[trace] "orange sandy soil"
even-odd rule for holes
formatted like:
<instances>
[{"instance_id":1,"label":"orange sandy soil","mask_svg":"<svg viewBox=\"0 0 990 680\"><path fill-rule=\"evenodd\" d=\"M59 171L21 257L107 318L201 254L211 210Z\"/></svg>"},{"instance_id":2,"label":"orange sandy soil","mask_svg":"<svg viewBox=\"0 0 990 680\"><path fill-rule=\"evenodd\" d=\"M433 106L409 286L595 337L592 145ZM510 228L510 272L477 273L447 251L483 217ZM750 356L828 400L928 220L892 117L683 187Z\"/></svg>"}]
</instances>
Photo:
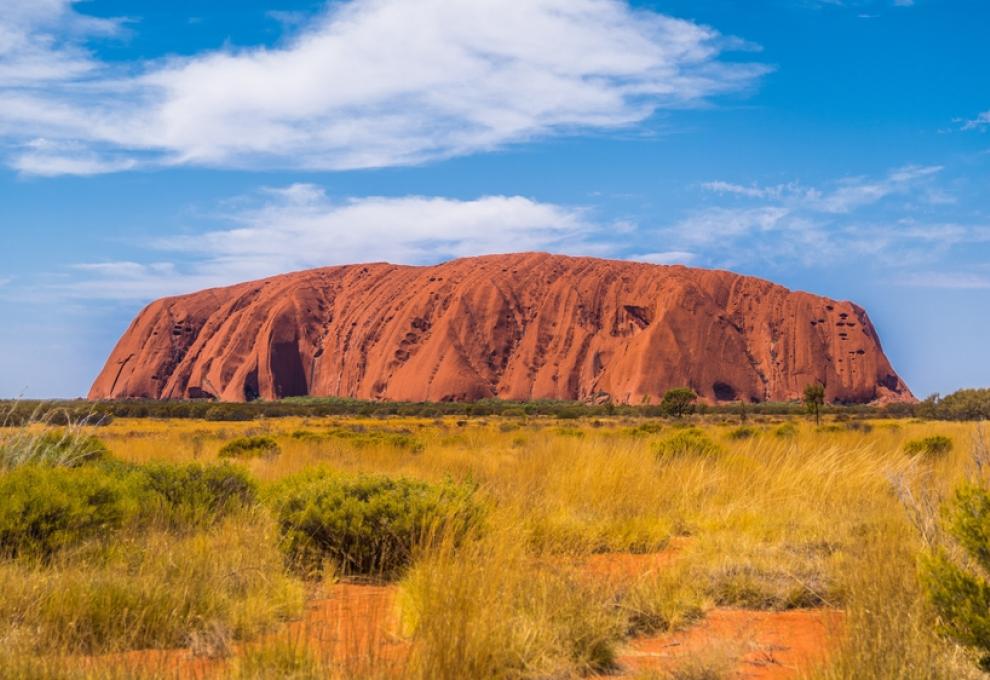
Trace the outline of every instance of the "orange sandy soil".
<instances>
[{"instance_id":1,"label":"orange sandy soil","mask_svg":"<svg viewBox=\"0 0 990 680\"><path fill-rule=\"evenodd\" d=\"M672 670L695 659L720 661L733 670L733 677L749 680L781 680L798 677L802 673L826 661L831 644L842 621L842 612L828 609L770 612L732 609L717 609L708 612L705 618L696 625L684 631L633 640L620 655L619 663L628 674L651 670Z\"/></svg>"},{"instance_id":2,"label":"orange sandy soil","mask_svg":"<svg viewBox=\"0 0 990 680\"><path fill-rule=\"evenodd\" d=\"M721 667L732 669L734 678L749 680L782 680L794 678L825 661L844 617L840 610L824 609L773 612L714 608L699 623L684 631L631 640L619 653L620 677L651 671L669 671L697 659L719 660ZM373 670L381 677L401 677L410 646L399 637L395 603L397 586L344 583L332 586L325 597L309 601L303 618L256 642L234 646L234 654L276 641L287 642L292 648L314 650L344 674ZM230 668L225 660L194 656L190 650L137 651L92 660L97 666L106 663L131 669L145 669L187 680L217 678ZM684 545L677 540L661 553L641 555L618 553L596 555L571 562L571 566L594 577L621 580L639 577L670 563Z\"/></svg>"},{"instance_id":3,"label":"orange sandy soil","mask_svg":"<svg viewBox=\"0 0 990 680\"><path fill-rule=\"evenodd\" d=\"M395 603L397 587L393 585L368 585L352 583L340 583L332 586L326 596L308 601L303 619L288 623L279 631L249 643L235 645L227 651L233 656L274 644L285 643L289 648L318 654L321 661L341 670L342 674L374 670L382 676L400 677L409 645L398 636ZM189 649L145 650L89 658L93 667L109 666L139 673L154 673L184 680L215 679L231 669L227 659L196 655Z\"/></svg>"}]
</instances>

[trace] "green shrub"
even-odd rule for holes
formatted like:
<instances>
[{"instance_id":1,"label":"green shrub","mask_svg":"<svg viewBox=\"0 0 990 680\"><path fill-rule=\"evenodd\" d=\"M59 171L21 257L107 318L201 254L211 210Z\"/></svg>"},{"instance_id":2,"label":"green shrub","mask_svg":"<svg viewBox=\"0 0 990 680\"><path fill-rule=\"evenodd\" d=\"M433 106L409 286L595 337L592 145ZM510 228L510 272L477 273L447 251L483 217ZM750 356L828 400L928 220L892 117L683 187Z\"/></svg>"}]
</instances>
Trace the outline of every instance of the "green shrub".
<instances>
[{"instance_id":1,"label":"green shrub","mask_svg":"<svg viewBox=\"0 0 990 680\"><path fill-rule=\"evenodd\" d=\"M434 484L411 480L374 476L347 477L328 469L318 468L282 480L269 491L267 498L275 513L284 539L284 547L291 561L305 571L318 571L326 560L331 560L346 573L390 576L409 563L414 549L432 531L441 527L460 536L481 519L482 511L470 488L452 483Z\"/></svg>"},{"instance_id":2,"label":"green shrub","mask_svg":"<svg viewBox=\"0 0 990 680\"><path fill-rule=\"evenodd\" d=\"M782 438L788 438L796 436L798 433L798 428L793 422L787 422L778 426L774 431L774 436Z\"/></svg>"},{"instance_id":3,"label":"green shrub","mask_svg":"<svg viewBox=\"0 0 990 680\"><path fill-rule=\"evenodd\" d=\"M752 427L744 426L740 426L729 431L727 435L730 440L742 440L751 438L757 435L758 431Z\"/></svg>"},{"instance_id":4,"label":"green shrub","mask_svg":"<svg viewBox=\"0 0 990 680\"><path fill-rule=\"evenodd\" d=\"M229 442L221 448L218 454L220 458L269 458L277 456L282 452L278 443L270 437L260 436L239 438Z\"/></svg>"},{"instance_id":5,"label":"green shrub","mask_svg":"<svg viewBox=\"0 0 990 680\"><path fill-rule=\"evenodd\" d=\"M957 491L945 514L948 534L963 548L970 559L968 563L955 559L943 548L937 549L922 558L920 568L922 585L939 615L941 631L958 642L975 648L983 654L982 667L990 670L990 585L986 578L990 563L990 492L973 484L966 484Z\"/></svg>"},{"instance_id":6,"label":"green shrub","mask_svg":"<svg viewBox=\"0 0 990 680\"><path fill-rule=\"evenodd\" d=\"M295 440L314 442L335 439L341 440L358 448L377 446L384 446L407 450L413 453L419 453L423 451L425 446L407 431L393 432L379 430L367 431L363 428L354 428L350 429L334 429L324 432L317 432L306 430L295 430L291 435Z\"/></svg>"},{"instance_id":7,"label":"green shrub","mask_svg":"<svg viewBox=\"0 0 990 680\"><path fill-rule=\"evenodd\" d=\"M84 464L109 459L110 453L104 443L94 436L82 434L71 429L61 428L59 429L47 429L38 433L26 429L0 441L0 468L11 468L27 464L36 464L76 467Z\"/></svg>"},{"instance_id":8,"label":"green shrub","mask_svg":"<svg viewBox=\"0 0 990 680\"><path fill-rule=\"evenodd\" d=\"M238 510L254 505L257 498L257 486L245 471L228 464L205 466L192 464L183 466L171 465L150 465L137 468L137 472L143 479L143 486L159 502L160 519L173 526L202 526L211 524Z\"/></svg>"},{"instance_id":9,"label":"green shrub","mask_svg":"<svg viewBox=\"0 0 990 680\"><path fill-rule=\"evenodd\" d=\"M11 557L20 555L48 559L58 550L97 536L103 536L119 528L137 512L140 502L140 490L132 478L107 474L104 470L89 466L75 469L26 465L0 475L0 553Z\"/></svg>"},{"instance_id":10,"label":"green shrub","mask_svg":"<svg viewBox=\"0 0 990 680\"><path fill-rule=\"evenodd\" d=\"M327 435L309 430L295 430L290 435L292 438L300 441L319 441L327 438Z\"/></svg>"},{"instance_id":11,"label":"green shrub","mask_svg":"<svg viewBox=\"0 0 990 680\"><path fill-rule=\"evenodd\" d=\"M930 457L936 457L944 455L950 452L953 447L953 442L949 437L942 435L933 435L924 438L912 440L907 442L904 448L905 452L910 455L922 455Z\"/></svg>"},{"instance_id":12,"label":"green shrub","mask_svg":"<svg viewBox=\"0 0 990 680\"><path fill-rule=\"evenodd\" d=\"M631 436L638 437L645 437L655 435L661 433L663 429L663 425L660 423L651 421L647 421L627 430L626 433Z\"/></svg>"},{"instance_id":13,"label":"green shrub","mask_svg":"<svg viewBox=\"0 0 990 680\"><path fill-rule=\"evenodd\" d=\"M245 422L250 421L256 418L257 414L250 406L237 404L223 404L209 407L203 414L204 419L211 421L224 422ZM182 417L171 414L168 417Z\"/></svg>"},{"instance_id":14,"label":"green shrub","mask_svg":"<svg viewBox=\"0 0 990 680\"><path fill-rule=\"evenodd\" d=\"M711 456L719 454L722 449L717 445L700 430L696 428L690 428L675 433L658 443L655 449L655 453L658 459L686 456Z\"/></svg>"}]
</instances>

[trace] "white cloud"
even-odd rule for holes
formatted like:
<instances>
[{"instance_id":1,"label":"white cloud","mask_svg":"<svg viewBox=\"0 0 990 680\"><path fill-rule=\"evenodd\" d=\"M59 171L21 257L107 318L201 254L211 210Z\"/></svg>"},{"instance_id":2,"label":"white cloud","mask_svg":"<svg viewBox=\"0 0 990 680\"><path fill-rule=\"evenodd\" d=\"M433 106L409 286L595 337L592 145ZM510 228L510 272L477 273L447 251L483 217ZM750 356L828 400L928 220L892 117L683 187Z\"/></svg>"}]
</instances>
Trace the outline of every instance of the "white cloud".
<instances>
[{"instance_id":1,"label":"white cloud","mask_svg":"<svg viewBox=\"0 0 990 680\"><path fill-rule=\"evenodd\" d=\"M78 46L78 39L94 35L113 35L119 33L122 22L83 16L72 10L73 0L5 0L0 6L0 90L13 87L42 87L51 82L81 79L98 67L85 51Z\"/></svg>"},{"instance_id":2,"label":"white cloud","mask_svg":"<svg viewBox=\"0 0 990 680\"><path fill-rule=\"evenodd\" d=\"M167 239L151 244L155 250L180 254L181 265L165 261L149 264L127 261L84 264L76 267L77 276L63 290L74 296L92 298L141 299L228 284L301 269L338 264L375 261L415 264L433 263L445 259L491 253L548 250L578 254L604 254L608 249L594 242L594 237L612 229L592 222L584 209L542 203L518 196L491 196L470 200L414 196L395 198L374 197L336 201L329 199L321 188L307 184L265 190L259 204L246 206L229 218L231 225L201 234Z\"/></svg>"},{"instance_id":3,"label":"white cloud","mask_svg":"<svg viewBox=\"0 0 990 680\"><path fill-rule=\"evenodd\" d=\"M668 251L664 252L657 252L636 254L628 256L627 260L657 264L667 265L672 264L687 264L696 258L696 254L686 251Z\"/></svg>"},{"instance_id":4,"label":"white cloud","mask_svg":"<svg viewBox=\"0 0 990 680\"><path fill-rule=\"evenodd\" d=\"M715 181L702 184L703 189L726 198L726 204L694 211L658 234L672 247L697 253L699 261L727 268L756 262L764 264L799 263L806 266L846 264L856 261L869 262L868 266L908 267L930 264L958 246L990 243L990 226L919 220L916 215L923 209L953 203L955 198L937 185L941 166L901 166L879 178L862 177L844 178L818 186L809 186L796 182L766 186Z\"/></svg>"},{"instance_id":5,"label":"white cloud","mask_svg":"<svg viewBox=\"0 0 990 680\"><path fill-rule=\"evenodd\" d=\"M751 198L780 198L790 185L781 185L770 187L760 187L755 185L745 186L722 181L713 181L704 183L700 186L706 190L722 194L731 194Z\"/></svg>"},{"instance_id":6,"label":"white cloud","mask_svg":"<svg viewBox=\"0 0 990 680\"><path fill-rule=\"evenodd\" d=\"M803 209L815 212L839 214L851 212L859 208L877 203L889 197L917 192L921 186L926 189L926 196L939 203L951 202L951 198L943 192L934 190L925 183L943 170L942 166L920 166L911 165L893 170L885 178L873 179L862 177L850 177L839 180L828 188L805 187L797 182L767 186L750 185L745 186L722 181L703 182L702 188L716 193L733 195L741 197L773 200L791 209Z\"/></svg>"},{"instance_id":7,"label":"white cloud","mask_svg":"<svg viewBox=\"0 0 990 680\"><path fill-rule=\"evenodd\" d=\"M990 289L990 276L983 274L968 272L923 272L904 276L897 282L901 285L913 287L962 290L977 290Z\"/></svg>"},{"instance_id":8,"label":"white cloud","mask_svg":"<svg viewBox=\"0 0 990 680\"><path fill-rule=\"evenodd\" d=\"M639 124L659 109L696 105L713 95L748 88L769 69L760 65L719 60L722 49L740 46L709 28L629 6L625 0L532 0L510 3L499 0L354 0L332 3L282 47L216 51L186 58L113 67L93 60L71 36L111 31L118 24L87 19L72 10L71 0L42 0L59 20L53 24L32 0L8 0L16 10L0 12L0 27L12 48L0 53L0 73L20 73L16 80L0 75L0 140L19 148L11 162L23 171L44 174L117 170L139 164L190 164L207 166L343 169L409 164L492 149L539 136ZM44 138L67 151L40 153L25 143ZM31 45L29 60L17 46Z\"/></svg>"},{"instance_id":9,"label":"white cloud","mask_svg":"<svg viewBox=\"0 0 990 680\"><path fill-rule=\"evenodd\" d=\"M982 131L990 127L990 110L979 114L974 119L961 121L962 125L961 129L965 131L974 130L978 130Z\"/></svg>"},{"instance_id":10,"label":"white cloud","mask_svg":"<svg viewBox=\"0 0 990 680\"><path fill-rule=\"evenodd\" d=\"M719 207L701 210L694 213L674 226L673 231L678 237L678 242L692 245L711 246L730 239L752 236L756 234L776 231L780 229L791 212L788 208L777 206L763 206L754 208L725 208Z\"/></svg>"}]
</instances>

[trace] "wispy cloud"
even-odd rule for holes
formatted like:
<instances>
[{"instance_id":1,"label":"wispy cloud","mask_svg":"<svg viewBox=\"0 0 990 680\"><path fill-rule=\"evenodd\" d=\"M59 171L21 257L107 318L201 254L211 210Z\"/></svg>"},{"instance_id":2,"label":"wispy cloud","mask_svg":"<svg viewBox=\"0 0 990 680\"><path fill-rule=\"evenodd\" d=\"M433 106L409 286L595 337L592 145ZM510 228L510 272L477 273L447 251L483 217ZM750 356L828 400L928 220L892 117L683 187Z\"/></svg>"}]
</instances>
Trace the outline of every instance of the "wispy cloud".
<instances>
[{"instance_id":1,"label":"wispy cloud","mask_svg":"<svg viewBox=\"0 0 990 680\"><path fill-rule=\"evenodd\" d=\"M674 264L689 264L698 257L695 253L684 251L666 251L662 252L643 253L630 255L626 259L634 261L665 265Z\"/></svg>"},{"instance_id":2,"label":"wispy cloud","mask_svg":"<svg viewBox=\"0 0 990 680\"><path fill-rule=\"evenodd\" d=\"M798 264L806 266L832 266L837 263L864 262L864 266L900 268L933 264L952 250L964 245L983 246L990 242L990 225L923 220L916 216L924 207L943 206L955 200L938 182L942 167L913 165L898 168L877 179L863 176L838 179L820 186L808 186L796 181L777 185L740 184L723 181L704 182L702 188L725 199L724 204L693 211L669 227L659 230L657 237L672 248L695 253L697 262L719 266Z\"/></svg>"},{"instance_id":3,"label":"wispy cloud","mask_svg":"<svg viewBox=\"0 0 990 680\"><path fill-rule=\"evenodd\" d=\"M961 122L961 129L964 131L969 131L974 130L985 131L990 125L990 111L979 113L975 118L967 120L960 119L956 122Z\"/></svg>"},{"instance_id":4,"label":"wispy cloud","mask_svg":"<svg viewBox=\"0 0 990 680\"><path fill-rule=\"evenodd\" d=\"M81 36L118 31L119 23L90 19L73 10L72 0L6 0L0 19L0 63L0 139L15 150L7 161L22 172L35 174L96 173L146 165L196 165L217 167L343 169L402 165L489 150L534 138L590 129L612 129L641 123L660 109L696 105L715 95L748 89L769 69L763 65L720 59L723 50L743 46L705 26L632 7L624 0L532 0L515 4L496 0L447 1L359 0L329 4L325 12L308 20L283 47L216 51L180 59L120 65L101 63L81 47Z\"/></svg>"},{"instance_id":5,"label":"wispy cloud","mask_svg":"<svg viewBox=\"0 0 990 680\"><path fill-rule=\"evenodd\" d=\"M129 261L78 264L71 282L60 287L64 293L85 298L142 299L234 283L280 273L325 265L373 261L422 264L458 257L489 253L548 250L578 254L604 254L611 249L595 242L595 237L614 230L609 226L594 222L584 209L539 202L519 196L491 196L468 200L415 196L395 198L373 197L331 200L321 188L306 183L268 190L246 200L253 203L228 216L228 225L194 236L165 239L148 245L149 250L163 256L151 264Z\"/></svg>"},{"instance_id":6,"label":"wispy cloud","mask_svg":"<svg viewBox=\"0 0 990 680\"><path fill-rule=\"evenodd\" d=\"M895 7L912 7L916 4L915 0L806 0L803 4L818 7L827 7L825 6L857 8L874 7L887 5ZM859 18L876 18L876 14L859 14Z\"/></svg>"},{"instance_id":7,"label":"wispy cloud","mask_svg":"<svg viewBox=\"0 0 990 680\"><path fill-rule=\"evenodd\" d=\"M905 286L927 288L962 290L979 290L990 289L990 275L970 272L923 272L904 275L899 279L898 283Z\"/></svg>"}]
</instances>

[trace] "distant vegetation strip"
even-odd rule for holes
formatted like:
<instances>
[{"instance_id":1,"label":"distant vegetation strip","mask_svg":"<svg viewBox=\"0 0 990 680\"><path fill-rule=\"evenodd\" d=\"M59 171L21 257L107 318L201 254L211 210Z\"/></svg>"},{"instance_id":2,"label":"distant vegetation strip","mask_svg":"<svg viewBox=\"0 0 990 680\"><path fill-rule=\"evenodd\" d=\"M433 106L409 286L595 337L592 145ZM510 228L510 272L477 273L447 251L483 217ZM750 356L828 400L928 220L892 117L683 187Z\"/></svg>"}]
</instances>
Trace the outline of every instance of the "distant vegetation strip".
<instances>
[{"instance_id":1,"label":"distant vegetation strip","mask_svg":"<svg viewBox=\"0 0 990 680\"><path fill-rule=\"evenodd\" d=\"M97 421L106 417L143 418L183 418L219 421L247 421L256 419L298 416L317 417L338 415L428 417L457 416L502 416L511 417L544 416L572 418L616 416L635 417L659 417L673 415L669 404L594 404L565 401L539 401L521 402L490 399L473 402L410 402L370 401L342 398L299 397L276 401L256 401L248 403L225 403L208 400L171 401L133 400L92 402L81 400L55 401L20 400L0 401L0 425L15 426L40 418L57 425L62 419L78 422L84 419ZM880 406L861 404L824 404L822 414L885 418L915 417L939 420L990 420L990 389L965 389L946 396L934 395L916 404L896 403ZM688 413L729 415L801 415L807 413L806 403L796 402L737 403L713 405L691 403Z\"/></svg>"}]
</instances>

